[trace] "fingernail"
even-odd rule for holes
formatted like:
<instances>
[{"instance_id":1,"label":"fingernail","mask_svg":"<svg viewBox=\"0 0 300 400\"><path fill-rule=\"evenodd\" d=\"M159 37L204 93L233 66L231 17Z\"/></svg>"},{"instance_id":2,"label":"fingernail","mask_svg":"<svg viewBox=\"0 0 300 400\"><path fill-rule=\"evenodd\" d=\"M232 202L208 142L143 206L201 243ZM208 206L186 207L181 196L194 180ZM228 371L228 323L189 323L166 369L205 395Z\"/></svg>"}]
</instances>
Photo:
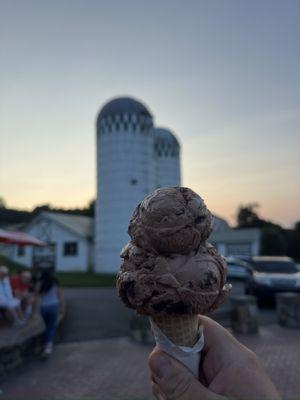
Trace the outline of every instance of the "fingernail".
<instances>
[{"instance_id":1,"label":"fingernail","mask_svg":"<svg viewBox=\"0 0 300 400\"><path fill-rule=\"evenodd\" d=\"M157 356L153 357L151 364L151 368L153 372L158 378L162 378L168 374L171 368L171 364L170 360L165 357L161 355L155 355Z\"/></svg>"}]
</instances>

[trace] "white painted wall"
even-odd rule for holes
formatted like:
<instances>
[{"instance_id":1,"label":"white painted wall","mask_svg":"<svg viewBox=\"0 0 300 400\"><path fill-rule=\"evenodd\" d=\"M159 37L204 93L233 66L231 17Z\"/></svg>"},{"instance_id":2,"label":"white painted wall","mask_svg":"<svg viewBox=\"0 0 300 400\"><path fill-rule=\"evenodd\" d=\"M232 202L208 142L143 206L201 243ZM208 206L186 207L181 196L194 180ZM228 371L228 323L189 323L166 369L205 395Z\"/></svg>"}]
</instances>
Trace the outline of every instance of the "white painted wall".
<instances>
[{"instance_id":1,"label":"white painted wall","mask_svg":"<svg viewBox=\"0 0 300 400\"><path fill-rule=\"evenodd\" d=\"M250 228L246 229L227 229L216 231L212 233L209 239L223 256L235 256L239 257L248 256L254 256L259 255L260 249L260 239L261 237L260 230L255 228Z\"/></svg>"},{"instance_id":2,"label":"white painted wall","mask_svg":"<svg viewBox=\"0 0 300 400\"><path fill-rule=\"evenodd\" d=\"M36 221L33 221L27 232L40 239L49 241L56 244L56 254L55 265L57 271L86 271L88 268L90 260L90 253L92 252L91 245L86 238L84 238L66 229L50 219L43 217L37 217ZM15 261L30 267L32 266L33 252L34 251L32 246L25 246L25 254L21 257L17 255L17 246L13 246L12 259ZM64 242L78 242L78 253L74 256L64 256L63 253ZM47 222L47 238L45 238L45 231L43 228Z\"/></svg>"}]
</instances>

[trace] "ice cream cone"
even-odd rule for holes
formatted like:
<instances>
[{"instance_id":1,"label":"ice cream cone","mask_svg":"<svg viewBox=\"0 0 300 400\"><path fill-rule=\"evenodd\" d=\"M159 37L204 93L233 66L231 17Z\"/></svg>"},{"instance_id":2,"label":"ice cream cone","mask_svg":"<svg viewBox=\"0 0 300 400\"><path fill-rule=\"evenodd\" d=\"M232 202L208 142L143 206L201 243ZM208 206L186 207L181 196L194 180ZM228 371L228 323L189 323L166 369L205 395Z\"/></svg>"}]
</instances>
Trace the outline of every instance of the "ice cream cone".
<instances>
[{"instance_id":1,"label":"ice cream cone","mask_svg":"<svg viewBox=\"0 0 300 400\"><path fill-rule=\"evenodd\" d=\"M166 316L152 316L152 318L155 323L159 328L172 342L178 346L182 346L193 347L198 340L199 332L199 320L197 315L168 315Z\"/></svg>"}]
</instances>

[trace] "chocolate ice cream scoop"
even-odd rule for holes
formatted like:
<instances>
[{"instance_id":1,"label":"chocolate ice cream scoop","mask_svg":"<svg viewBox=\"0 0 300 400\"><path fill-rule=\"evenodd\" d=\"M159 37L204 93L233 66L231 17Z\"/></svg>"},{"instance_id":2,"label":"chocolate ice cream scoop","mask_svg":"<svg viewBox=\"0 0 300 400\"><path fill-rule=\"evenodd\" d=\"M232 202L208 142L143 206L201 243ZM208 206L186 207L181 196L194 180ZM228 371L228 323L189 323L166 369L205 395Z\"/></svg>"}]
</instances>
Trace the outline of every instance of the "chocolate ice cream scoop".
<instances>
[{"instance_id":1,"label":"chocolate ice cream scoop","mask_svg":"<svg viewBox=\"0 0 300 400\"><path fill-rule=\"evenodd\" d=\"M190 189L183 187L164 187L156 190L145 198L136 208L133 213L128 230L129 234L136 245L147 250L153 250L160 254L168 254L172 253L187 254L191 251L197 249L208 237L212 230L212 216L210 212L207 208L202 198Z\"/></svg>"},{"instance_id":2,"label":"chocolate ice cream scoop","mask_svg":"<svg viewBox=\"0 0 300 400\"><path fill-rule=\"evenodd\" d=\"M226 263L211 244L201 244L197 250L186 255L180 254L160 255L144 250L129 242L121 254L122 262L120 271L117 277L117 286L120 296L125 304L139 313L151 316L206 314L217 307L225 298L229 288L225 283L226 275Z\"/></svg>"}]
</instances>

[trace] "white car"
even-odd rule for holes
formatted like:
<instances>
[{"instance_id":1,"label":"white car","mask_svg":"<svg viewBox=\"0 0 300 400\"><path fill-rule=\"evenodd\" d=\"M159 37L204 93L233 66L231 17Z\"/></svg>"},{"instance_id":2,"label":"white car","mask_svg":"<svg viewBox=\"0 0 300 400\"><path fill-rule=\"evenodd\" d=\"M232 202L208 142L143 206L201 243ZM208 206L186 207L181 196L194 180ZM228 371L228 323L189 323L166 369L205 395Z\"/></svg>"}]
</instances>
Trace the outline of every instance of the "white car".
<instances>
[{"instance_id":1,"label":"white car","mask_svg":"<svg viewBox=\"0 0 300 400\"><path fill-rule=\"evenodd\" d=\"M276 293L281 292L296 292L300 293L300 273L294 261L290 257L268 256L253 257L251 263L253 270L246 283L246 293L254 295L259 298L274 298Z\"/></svg>"},{"instance_id":2,"label":"white car","mask_svg":"<svg viewBox=\"0 0 300 400\"><path fill-rule=\"evenodd\" d=\"M244 279L248 278L251 273L251 268L250 264L243 260L237 258L231 257L225 257L227 264L227 277L229 278L233 278Z\"/></svg>"}]
</instances>

